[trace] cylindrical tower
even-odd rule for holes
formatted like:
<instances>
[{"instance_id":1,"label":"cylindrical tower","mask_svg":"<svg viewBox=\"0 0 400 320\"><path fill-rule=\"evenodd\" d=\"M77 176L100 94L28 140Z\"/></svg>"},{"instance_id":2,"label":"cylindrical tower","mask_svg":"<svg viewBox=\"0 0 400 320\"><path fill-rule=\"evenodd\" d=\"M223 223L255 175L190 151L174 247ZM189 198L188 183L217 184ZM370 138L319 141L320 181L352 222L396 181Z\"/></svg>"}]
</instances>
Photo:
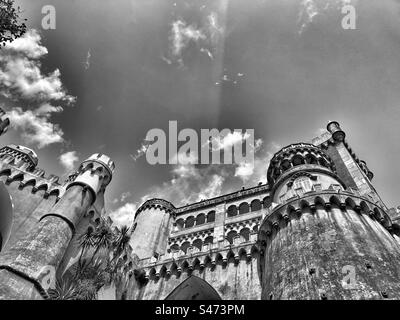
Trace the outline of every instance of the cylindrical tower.
<instances>
[{"instance_id":1,"label":"cylindrical tower","mask_svg":"<svg viewBox=\"0 0 400 320\"><path fill-rule=\"evenodd\" d=\"M47 297L46 291L48 284L56 282L54 277L71 239L77 225L89 207L94 203L99 192L103 192L111 180L115 166L108 156L95 154L82 163L74 176L74 180L68 182L65 192L60 199L50 210L42 216L34 231L25 238L19 241L0 257L0 299L39 299Z\"/></svg>"},{"instance_id":2,"label":"cylindrical tower","mask_svg":"<svg viewBox=\"0 0 400 320\"><path fill-rule=\"evenodd\" d=\"M262 285L262 299L357 299L400 298L399 266L400 258L400 247L391 234L391 220L385 211L370 200L347 190L345 184L336 176L334 162L319 148L313 145L301 143L288 146L275 154L271 161L268 171L268 180L272 188L271 194L274 202L261 224L259 235L261 250L259 269ZM339 129L335 131L339 139L344 137Z\"/></svg>"},{"instance_id":3,"label":"cylindrical tower","mask_svg":"<svg viewBox=\"0 0 400 320\"><path fill-rule=\"evenodd\" d=\"M164 254L167 248L169 232L172 226L175 208L170 202L160 199L152 199L145 202L137 211L135 215L134 226L134 230L130 242L132 248L132 252L136 254L140 259L149 258L155 255L159 255Z\"/></svg>"}]
</instances>

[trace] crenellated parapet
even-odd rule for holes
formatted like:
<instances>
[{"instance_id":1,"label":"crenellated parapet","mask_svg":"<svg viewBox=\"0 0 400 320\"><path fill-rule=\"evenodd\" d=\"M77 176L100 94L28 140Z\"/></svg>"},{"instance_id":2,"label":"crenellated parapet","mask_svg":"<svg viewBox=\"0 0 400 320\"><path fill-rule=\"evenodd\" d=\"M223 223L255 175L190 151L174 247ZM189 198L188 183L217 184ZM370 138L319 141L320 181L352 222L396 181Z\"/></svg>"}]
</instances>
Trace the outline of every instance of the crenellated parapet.
<instances>
[{"instance_id":1,"label":"crenellated parapet","mask_svg":"<svg viewBox=\"0 0 400 320\"><path fill-rule=\"evenodd\" d=\"M22 146L11 144L0 149L0 158L3 162L16 167L20 168L21 170L32 171L35 169L38 163L38 157L36 153L32 149Z\"/></svg>"},{"instance_id":2,"label":"crenellated parapet","mask_svg":"<svg viewBox=\"0 0 400 320\"><path fill-rule=\"evenodd\" d=\"M287 175L299 170L299 166L301 166L300 170L304 170L304 166L308 166L310 168L317 168L324 169L325 171L334 173L336 169L334 163L329 156L324 153L321 148L307 143L297 143L284 148L276 153L271 160L267 173L268 181L272 188L279 180L285 179Z\"/></svg>"},{"instance_id":3,"label":"crenellated parapet","mask_svg":"<svg viewBox=\"0 0 400 320\"><path fill-rule=\"evenodd\" d=\"M107 156L102 154L96 153L91 156L87 159L82 162L78 169L73 176L70 180L66 187L67 190L75 185L81 185L88 189L92 194L95 201L98 192L106 187L110 182L112 178L112 175L115 169L115 165L113 161Z\"/></svg>"},{"instance_id":4,"label":"crenellated parapet","mask_svg":"<svg viewBox=\"0 0 400 320\"><path fill-rule=\"evenodd\" d=\"M287 226L292 219L299 219L303 212L309 211L315 215L319 205L322 209L329 211L334 207L344 210L349 209L353 210L359 214L367 216L380 224L389 231L392 229L392 222L389 216L384 209L370 200L360 196L353 192L348 190L324 190L322 191L312 191L306 194L302 197L296 197L271 209L269 213L264 219L261 224L259 235L259 240L265 240L272 235L273 231Z\"/></svg>"},{"instance_id":5,"label":"crenellated parapet","mask_svg":"<svg viewBox=\"0 0 400 320\"><path fill-rule=\"evenodd\" d=\"M176 211L176 209L172 203L168 201L162 199L154 198L155 199L150 199L144 202L137 210L135 214L135 219L142 211L150 209L157 209L165 211L165 212L174 216Z\"/></svg>"}]
</instances>

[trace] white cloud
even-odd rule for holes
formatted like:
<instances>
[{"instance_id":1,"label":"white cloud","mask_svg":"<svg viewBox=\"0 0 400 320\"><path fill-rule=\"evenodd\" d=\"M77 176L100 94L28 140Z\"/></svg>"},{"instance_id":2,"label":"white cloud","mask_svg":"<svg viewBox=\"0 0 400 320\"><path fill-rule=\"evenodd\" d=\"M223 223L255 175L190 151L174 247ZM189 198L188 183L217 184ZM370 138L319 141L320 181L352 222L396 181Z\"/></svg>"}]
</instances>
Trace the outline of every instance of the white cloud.
<instances>
[{"instance_id":1,"label":"white cloud","mask_svg":"<svg viewBox=\"0 0 400 320\"><path fill-rule=\"evenodd\" d=\"M76 98L67 94L65 89L62 84L60 71L57 69L48 74L43 74L41 70L42 66L40 61L48 52L47 48L41 44L41 36L36 30L31 29L23 36L8 44L0 50L0 94L8 99L12 100L18 104L24 105L29 105L31 110L25 110L21 107L17 107L10 111L8 113L12 127L20 131L22 139L29 144L34 144L41 148L54 143L59 143L64 141L63 132L59 126L51 123L50 118L52 114L62 112L63 108L59 106L53 106L54 102L67 104L71 104L75 102Z\"/></svg>"},{"instance_id":2,"label":"white cloud","mask_svg":"<svg viewBox=\"0 0 400 320\"><path fill-rule=\"evenodd\" d=\"M73 170L75 167L76 162L80 161L79 160L76 151L70 151L60 155L61 156L59 158L60 162L63 166L68 172Z\"/></svg>"},{"instance_id":3,"label":"white cloud","mask_svg":"<svg viewBox=\"0 0 400 320\"><path fill-rule=\"evenodd\" d=\"M87 70L91 67L90 66L91 53L90 48L87 53L86 61L85 61L84 65L84 69Z\"/></svg>"},{"instance_id":4,"label":"white cloud","mask_svg":"<svg viewBox=\"0 0 400 320\"><path fill-rule=\"evenodd\" d=\"M134 155L132 154L130 154L131 159L135 162L144 155L146 154L147 150L149 147L151 143L151 142L145 140L141 145L136 151Z\"/></svg>"},{"instance_id":5,"label":"white cloud","mask_svg":"<svg viewBox=\"0 0 400 320\"><path fill-rule=\"evenodd\" d=\"M300 8L298 16L298 24L300 25L298 33L301 35L308 26L314 22L316 17L325 14L330 10L337 10L340 12L342 7L349 4L357 5L358 0L302 0L300 3Z\"/></svg>"},{"instance_id":6,"label":"white cloud","mask_svg":"<svg viewBox=\"0 0 400 320\"><path fill-rule=\"evenodd\" d=\"M17 100L21 98L31 100L46 102L53 100L61 100L70 103L74 102L75 98L67 94L62 84L60 77L60 71L57 69L47 75L41 73L41 64L39 59L43 58L47 53L47 48L41 45L41 38L37 30L31 29L22 37L6 45L0 52L0 86L2 90L2 94Z\"/></svg>"},{"instance_id":7,"label":"white cloud","mask_svg":"<svg viewBox=\"0 0 400 320\"><path fill-rule=\"evenodd\" d=\"M269 144L267 148L264 150L261 148L257 149L257 140L261 140L257 138L256 143L256 151L255 155L254 164L246 163L244 162L239 164L235 171L235 176L241 179L245 183L249 185L256 185L260 182L267 183L267 171L270 161L275 153L281 149L281 146L273 142ZM258 146L261 146L260 142Z\"/></svg>"},{"instance_id":8,"label":"white cloud","mask_svg":"<svg viewBox=\"0 0 400 320\"><path fill-rule=\"evenodd\" d=\"M64 142L62 129L56 124L52 124L49 120L50 114L53 112L60 112L62 109L55 107L46 114L41 107L35 111L30 110L24 111L19 107L17 107L7 113L10 120L11 127L15 128L21 132L21 138L28 143L37 145L39 149L54 143Z\"/></svg>"},{"instance_id":9,"label":"white cloud","mask_svg":"<svg viewBox=\"0 0 400 320\"><path fill-rule=\"evenodd\" d=\"M221 150L229 148L237 144L241 144L246 140L252 136L247 132L243 133L236 131L234 131L229 133L225 136L223 138L219 137L213 138L211 139L212 147L213 150Z\"/></svg>"},{"instance_id":10,"label":"white cloud","mask_svg":"<svg viewBox=\"0 0 400 320\"><path fill-rule=\"evenodd\" d=\"M135 213L137 209L138 208L136 204L130 203L125 203L124 205L115 210L110 213L109 214L115 225L120 226L127 225L125 226L131 227L131 226L133 222Z\"/></svg>"},{"instance_id":11,"label":"white cloud","mask_svg":"<svg viewBox=\"0 0 400 320\"><path fill-rule=\"evenodd\" d=\"M163 56L163 60L171 65L172 61L177 62L180 66L184 65L182 56L185 49L192 43L197 44L201 53L206 53L211 60L215 59L213 51L215 50L220 39L224 31L222 27L219 25L217 13L213 12L206 16L204 16L202 24L199 28L197 25L187 23L184 19L180 18L172 22L170 34L169 38L170 42L170 48L169 57L167 58Z\"/></svg>"}]
</instances>

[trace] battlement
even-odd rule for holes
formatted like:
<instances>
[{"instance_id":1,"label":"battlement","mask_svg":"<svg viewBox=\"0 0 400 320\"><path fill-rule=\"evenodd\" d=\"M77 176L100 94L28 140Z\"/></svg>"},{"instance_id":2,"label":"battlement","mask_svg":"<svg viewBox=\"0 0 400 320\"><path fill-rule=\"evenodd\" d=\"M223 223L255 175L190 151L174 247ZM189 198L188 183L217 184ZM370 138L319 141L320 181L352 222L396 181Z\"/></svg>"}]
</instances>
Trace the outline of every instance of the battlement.
<instances>
[{"instance_id":1,"label":"battlement","mask_svg":"<svg viewBox=\"0 0 400 320\"><path fill-rule=\"evenodd\" d=\"M38 163L38 157L36 153L31 149L23 146L11 144L0 149L0 159L8 159L8 163L17 167L20 167L28 171L33 171L36 167Z\"/></svg>"},{"instance_id":2,"label":"battlement","mask_svg":"<svg viewBox=\"0 0 400 320\"><path fill-rule=\"evenodd\" d=\"M297 166L304 165L321 166L335 173L335 165L328 155L323 152L321 148L307 143L298 143L287 146L276 153L271 160L267 173L268 181L271 186L276 183L279 178L286 172Z\"/></svg>"}]
</instances>

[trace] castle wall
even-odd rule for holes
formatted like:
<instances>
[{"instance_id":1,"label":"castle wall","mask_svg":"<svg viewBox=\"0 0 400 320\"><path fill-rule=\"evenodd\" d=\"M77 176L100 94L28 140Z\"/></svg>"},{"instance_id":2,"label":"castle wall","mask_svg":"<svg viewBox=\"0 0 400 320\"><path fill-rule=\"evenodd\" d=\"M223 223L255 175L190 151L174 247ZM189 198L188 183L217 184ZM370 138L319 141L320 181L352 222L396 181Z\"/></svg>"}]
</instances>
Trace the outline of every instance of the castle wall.
<instances>
[{"instance_id":1,"label":"castle wall","mask_svg":"<svg viewBox=\"0 0 400 320\"><path fill-rule=\"evenodd\" d=\"M137 231L132 233L130 244L133 250L138 257L142 259L152 257L155 252L159 254L159 255L164 254L167 248L167 241L172 225L172 216L162 208L148 208L139 213L135 220Z\"/></svg>"},{"instance_id":2,"label":"castle wall","mask_svg":"<svg viewBox=\"0 0 400 320\"><path fill-rule=\"evenodd\" d=\"M261 289L257 267L258 262L256 257L252 257L251 261L247 261L245 255L236 265L232 259L225 264L221 261L216 264L215 267L207 266L202 270L198 268L194 269L191 273L183 272L179 275L174 273L167 277L162 277L158 279L150 279L148 283L141 288L133 278L129 290L126 298L131 299L155 300L153 299L163 300L191 274L203 279L215 289L223 300L234 300L238 299L249 300L259 300L261 296Z\"/></svg>"},{"instance_id":3,"label":"castle wall","mask_svg":"<svg viewBox=\"0 0 400 320\"><path fill-rule=\"evenodd\" d=\"M344 210L332 204L331 210L327 210L321 205L317 205L316 211L312 213L309 207L303 208L300 215L292 215L289 223L282 222L266 241L263 269L263 299L376 299L386 295L390 298L400 299L400 285L398 280L400 275L400 246L392 236L379 222L365 214L358 213L348 206Z\"/></svg>"},{"instance_id":4,"label":"castle wall","mask_svg":"<svg viewBox=\"0 0 400 320\"><path fill-rule=\"evenodd\" d=\"M20 187L20 180L13 181L10 183L6 183L7 177L6 175L2 175L0 178L5 184L6 188L12 198L12 202L14 207L13 214L13 221L11 235L3 251L11 247L14 243L33 229L45 210L51 208L55 203L57 196L53 195L49 196L46 200L44 197L45 190L39 190L33 193L33 185L30 184Z\"/></svg>"}]
</instances>

